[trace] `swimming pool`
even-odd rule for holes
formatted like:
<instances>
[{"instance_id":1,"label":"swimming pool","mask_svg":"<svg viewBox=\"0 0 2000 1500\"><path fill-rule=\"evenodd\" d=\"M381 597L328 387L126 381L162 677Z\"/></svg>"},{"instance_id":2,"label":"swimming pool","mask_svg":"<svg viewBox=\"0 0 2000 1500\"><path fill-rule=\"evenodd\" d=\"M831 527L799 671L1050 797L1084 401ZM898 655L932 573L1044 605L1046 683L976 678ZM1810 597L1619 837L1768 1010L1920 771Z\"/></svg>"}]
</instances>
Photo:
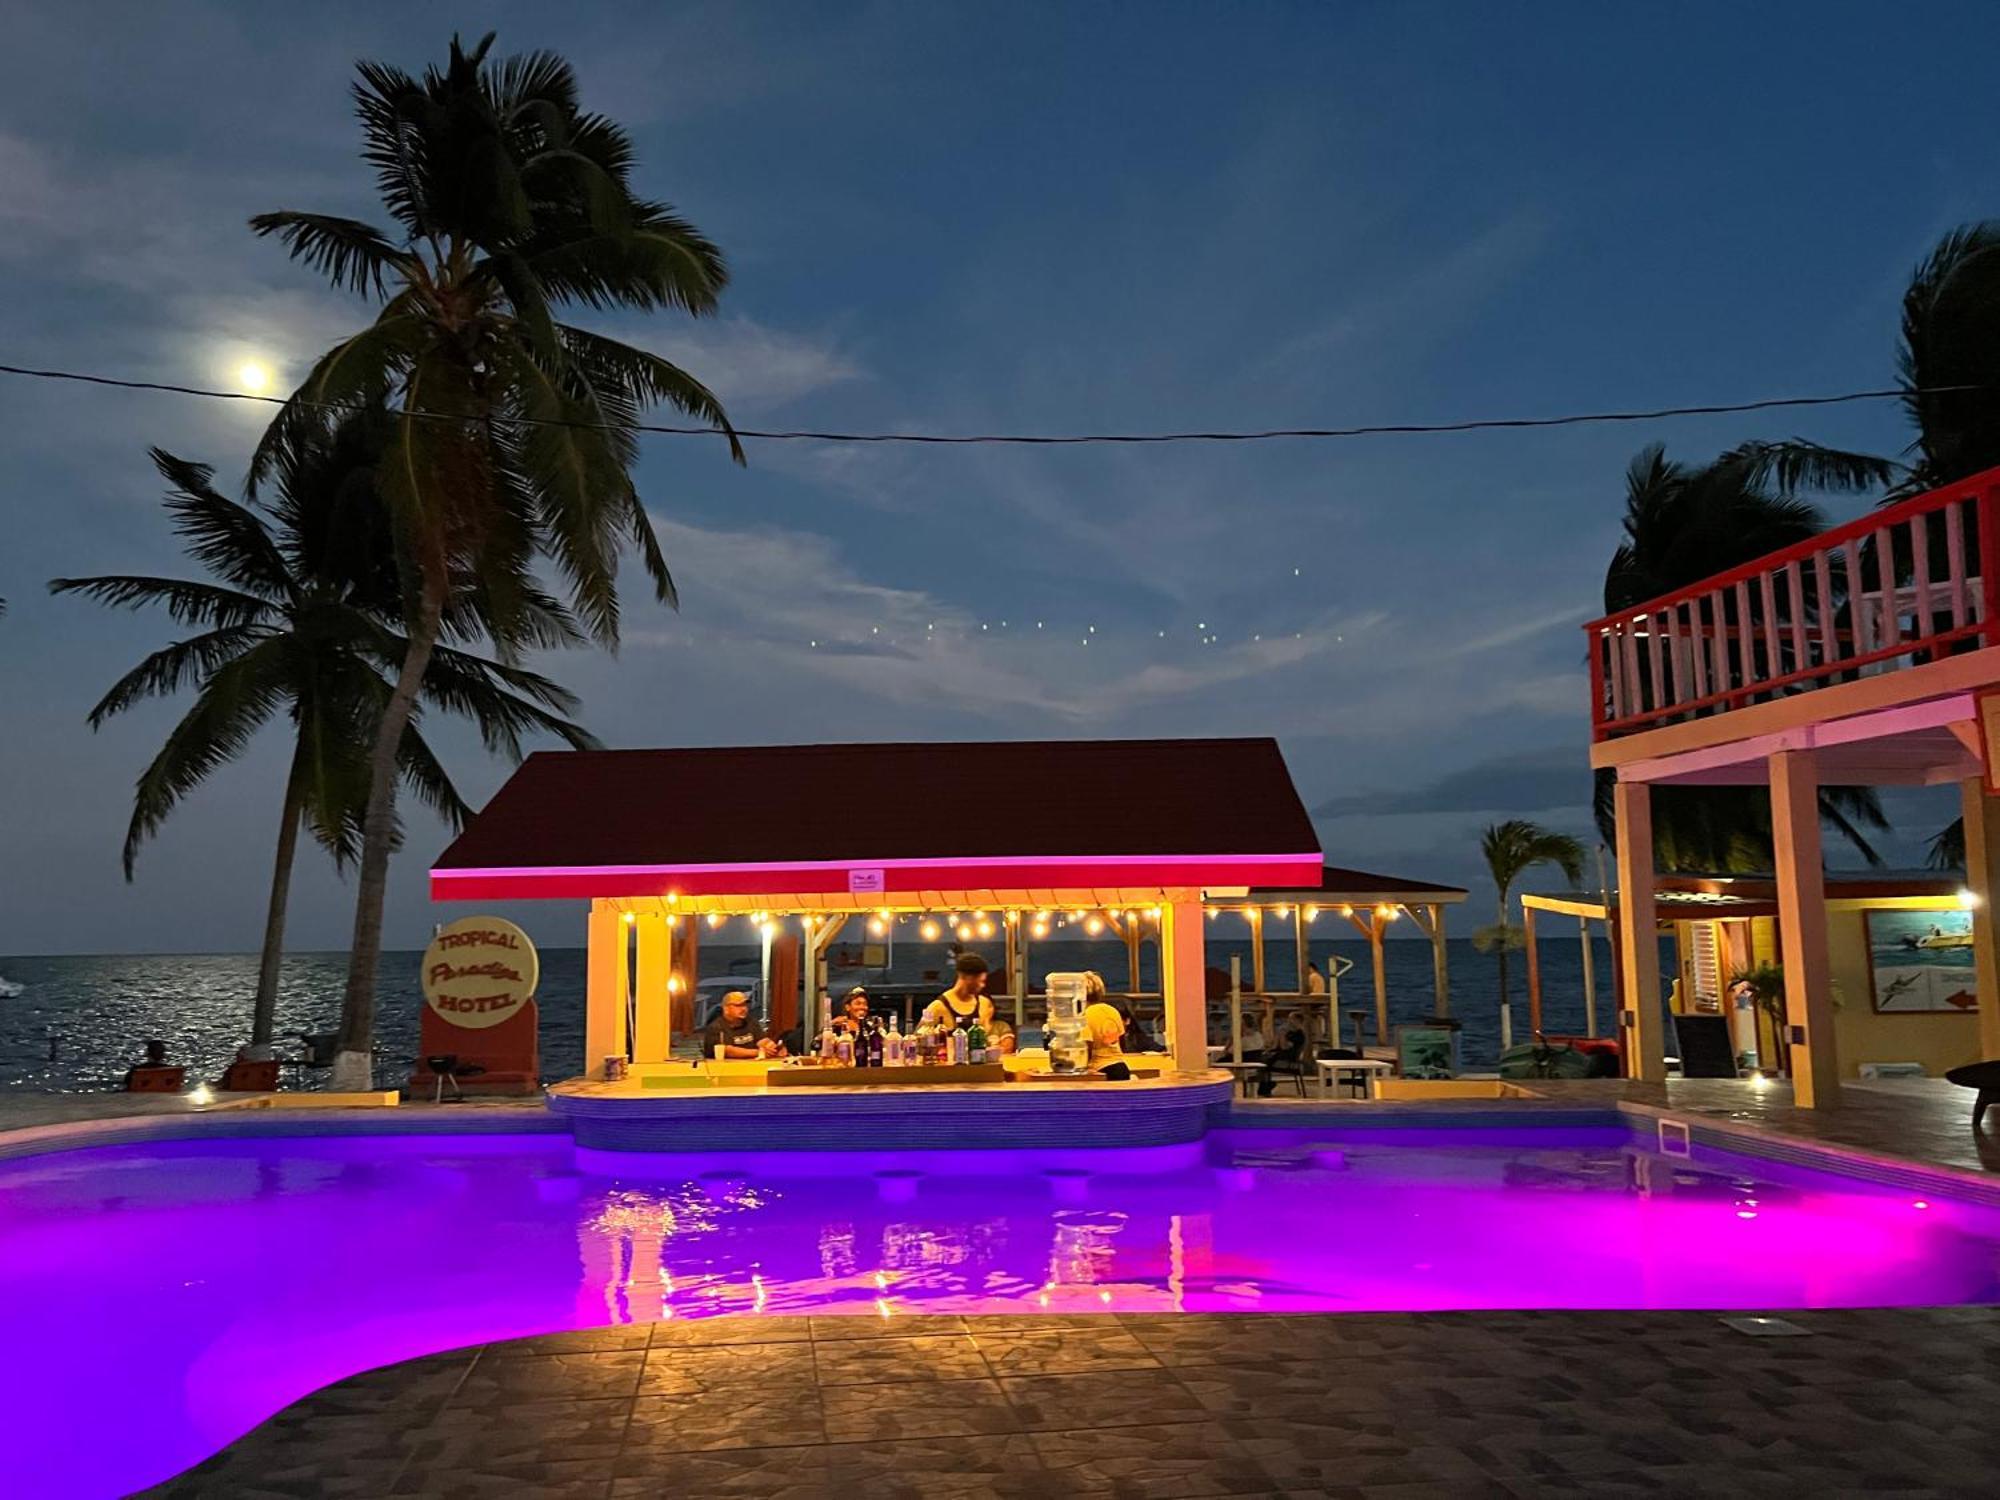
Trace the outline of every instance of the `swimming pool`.
<instances>
[{"instance_id":1,"label":"swimming pool","mask_svg":"<svg viewBox=\"0 0 2000 1500\"><path fill-rule=\"evenodd\" d=\"M113 1495L168 1477L310 1391L368 1367L493 1339L626 1321L742 1314L1052 1311L1320 1312L1508 1308L1792 1308L2000 1301L2000 1211L1702 1148L1685 1161L1640 1148L1626 1123L1511 1130L1221 1130L1194 1146L1114 1151L595 1157L555 1135L244 1137L107 1146L0 1163L0 1410L8 1418L0 1488L24 1495Z\"/></svg>"}]
</instances>

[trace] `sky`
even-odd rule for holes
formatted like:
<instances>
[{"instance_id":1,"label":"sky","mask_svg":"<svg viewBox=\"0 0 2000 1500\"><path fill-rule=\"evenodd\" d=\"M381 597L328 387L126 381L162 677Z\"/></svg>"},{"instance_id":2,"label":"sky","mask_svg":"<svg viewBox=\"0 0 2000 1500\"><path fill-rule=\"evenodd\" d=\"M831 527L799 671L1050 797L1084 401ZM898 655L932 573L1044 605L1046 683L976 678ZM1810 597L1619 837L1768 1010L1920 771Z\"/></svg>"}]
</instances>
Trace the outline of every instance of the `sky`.
<instances>
[{"instance_id":1,"label":"sky","mask_svg":"<svg viewBox=\"0 0 2000 1500\"><path fill-rule=\"evenodd\" d=\"M571 58L587 103L632 129L640 191L675 204L724 247L734 274L717 316L582 319L684 362L744 425L885 431L1141 431L1433 421L1738 400L1890 385L1901 286L1939 234L2000 209L2000 144L1986 110L2000 11L1976 5L1735 5L1103 4L61 5L23 0L0 58L0 362L226 387L247 359L295 381L318 352L371 315L244 227L251 213L285 206L379 218L346 97L354 60L438 61L454 29ZM757 443L740 470L707 438L649 438L636 474L684 596L672 614L629 572L622 650L539 662L582 695L586 723L611 746L1247 733L1277 736L1332 862L1486 890L1476 836L1494 818L1528 817L1590 838L1583 638L1617 534L1625 463L1649 440L1690 461L1759 435L1897 452L1909 438L1893 402L1823 409L1555 431L1172 448L940 449ZM177 716L167 703L88 729L95 698L173 626L43 591L53 575L181 571L146 450L157 444L237 481L265 413L252 406L0 379L0 953L247 951L259 940L285 757L278 726L186 803L123 879L118 858L134 780ZM345 947L352 892L311 849L301 855L289 936L301 950ZM418 945L434 920L422 873L449 833L413 811L388 901L387 941ZM1953 807L1905 793L1884 853L1909 865ZM475 806L508 772L459 731L431 728ZM581 918L570 908L531 913L542 942L578 941ZM978 817L978 787L939 817Z\"/></svg>"}]
</instances>

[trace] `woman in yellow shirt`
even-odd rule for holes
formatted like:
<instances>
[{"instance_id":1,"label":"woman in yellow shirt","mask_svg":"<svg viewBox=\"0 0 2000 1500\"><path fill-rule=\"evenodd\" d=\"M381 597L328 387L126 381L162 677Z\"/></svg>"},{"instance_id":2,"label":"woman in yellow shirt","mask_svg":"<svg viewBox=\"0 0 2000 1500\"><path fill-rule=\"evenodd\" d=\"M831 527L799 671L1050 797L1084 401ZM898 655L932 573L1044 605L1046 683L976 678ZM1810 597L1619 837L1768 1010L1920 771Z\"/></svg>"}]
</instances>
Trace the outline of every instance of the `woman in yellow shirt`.
<instances>
[{"instance_id":1,"label":"woman in yellow shirt","mask_svg":"<svg viewBox=\"0 0 2000 1500\"><path fill-rule=\"evenodd\" d=\"M1085 997L1083 1023L1089 1047L1089 1067L1105 1072L1106 1076L1121 1080L1130 1077L1130 1069L1122 1060L1122 1041L1125 1031L1125 1022L1118 1010L1108 1002L1105 982L1094 970L1084 973Z\"/></svg>"}]
</instances>

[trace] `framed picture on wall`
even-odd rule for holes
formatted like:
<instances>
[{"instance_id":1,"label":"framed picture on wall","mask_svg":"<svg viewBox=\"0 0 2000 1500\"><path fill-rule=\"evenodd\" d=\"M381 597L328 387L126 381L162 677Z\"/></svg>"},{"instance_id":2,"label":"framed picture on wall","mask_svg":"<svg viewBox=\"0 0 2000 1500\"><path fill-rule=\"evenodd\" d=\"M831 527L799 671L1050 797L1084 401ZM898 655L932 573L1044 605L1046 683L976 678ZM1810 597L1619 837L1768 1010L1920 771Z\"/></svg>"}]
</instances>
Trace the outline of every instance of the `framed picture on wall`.
<instances>
[{"instance_id":1,"label":"framed picture on wall","mask_svg":"<svg viewBox=\"0 0 2000 1500\"><path fill-rule=\"evenodd\" d=\"M1970 911L1869 911L1863 912L1868 951L1872 1007L1878 1013L1966 1013L1977 1008L1977 992L1972 944L1972 920Z\"/></svg>"}]
</instances>

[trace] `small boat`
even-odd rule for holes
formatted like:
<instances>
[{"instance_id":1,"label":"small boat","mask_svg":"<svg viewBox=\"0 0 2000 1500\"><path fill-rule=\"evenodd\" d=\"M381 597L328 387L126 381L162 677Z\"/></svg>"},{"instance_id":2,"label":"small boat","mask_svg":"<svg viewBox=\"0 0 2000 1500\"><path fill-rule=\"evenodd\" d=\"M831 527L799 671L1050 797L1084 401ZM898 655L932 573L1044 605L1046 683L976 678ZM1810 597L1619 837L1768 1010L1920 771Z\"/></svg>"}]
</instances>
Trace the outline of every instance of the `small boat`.
<instances>
[{"instance_id":1,"label":"small boat","mask_svg":"<svg viewBox=\"0 0 2000 1500\"><path fill-rule=\"evenodd\" d=\"M24 990L25 986L20 983L0 977L0 998L9 998L20 995Z\"/></svg>"},{"instance_id":2,"label":"small boat","mask_svg":"<svg viewBox=\"0 0 2000 1500\"><path fill-rule=\"evenodd\" d=\"M1972 946L1972 937L1970 933L1946 933L1935 927L1931 933L1916 937L1906 937L1902 940L1905 947L1917 950L1926 950L1968 948Z\"/></svg>"}]
</instances>

